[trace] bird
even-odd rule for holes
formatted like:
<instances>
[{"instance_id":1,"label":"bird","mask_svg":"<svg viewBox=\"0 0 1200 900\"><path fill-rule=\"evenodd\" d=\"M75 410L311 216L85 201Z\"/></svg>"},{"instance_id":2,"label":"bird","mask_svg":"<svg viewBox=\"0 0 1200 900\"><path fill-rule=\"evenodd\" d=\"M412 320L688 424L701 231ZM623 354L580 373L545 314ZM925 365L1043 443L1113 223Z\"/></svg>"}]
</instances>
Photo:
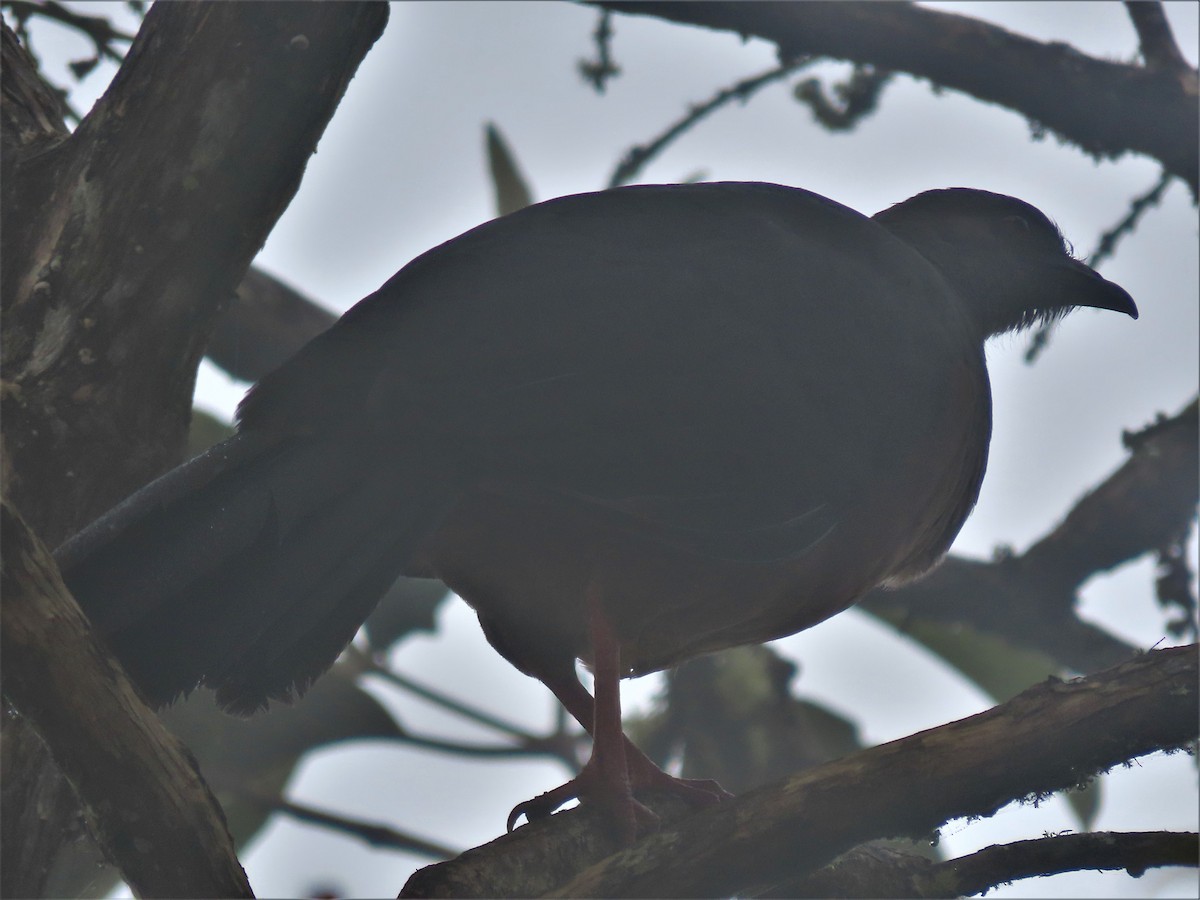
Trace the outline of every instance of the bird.
<instances>
[{"instance_id":1,"label":"bird","mask_svg":"<svg viewBox=\"0 0 1200 900\"><path fill-rule=\"evenodd\" d=\"M1079 306L1138 315L1132 296L1075 258L1058 227L1036 207L1010 196L960 187L926 191L870 216L801 188L754 182L638 185L553 199L487 222L420 255L251 389L238 408L236 435L146 486L56 551L67 586L149 703L160 707L201 686L212 688L221 707L243 715L297 695L334 662L389 585L400 575L440 578L474 609L489 643L516 668L544 683L593 738L592 758L574 780L514 808L507 825L548 816L572 798L601 807L626 841L655 819L634 795L651 785L670 787L702 805L728 796L716 783L669 777L624 737L620 720L619 679L658 671L700 654L797 633L851 606L868 591L916 579L942 559L976 502L989 455L992 404L983 344L991 337L1055 321ZM594 671L594 698L578 679L577 659Z\"/></svg>"}]
</instances>

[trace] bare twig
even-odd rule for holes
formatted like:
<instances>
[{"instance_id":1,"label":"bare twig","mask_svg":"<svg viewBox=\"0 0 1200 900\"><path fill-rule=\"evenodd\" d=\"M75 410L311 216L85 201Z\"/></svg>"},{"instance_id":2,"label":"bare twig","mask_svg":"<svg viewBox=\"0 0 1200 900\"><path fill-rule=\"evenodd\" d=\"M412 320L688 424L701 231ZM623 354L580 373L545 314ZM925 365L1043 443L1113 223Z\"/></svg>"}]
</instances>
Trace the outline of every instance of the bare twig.
<instances>
[{"instance_id":1,"label":"bare twig","mask_svg":"<svg viewBox=\"0 0 1200 900\"><path fill-rule=\"evenodd\" d=\"M1102 235L1095 249L1091 251L1086 259L1087 264L1094 268L1100 265L1114 254L1117 245L1121 239L1135 230L1137 225L1148 210L1159 205L1166 189L1173 180L1173 176L1164 171L1150 189L1130 202L1129 209L1125 216L1115 225Z\"/></svg>"},{"instance_id":2,"label":"bare twig","mask_svg":"<svg viewBox=\"0 0 1200 900\"><path fill-rule=\"evenodd\" d=\"M370 659L366 664L363 671L377 676L405 690L472 721L483 725L515 738L522 742L536 741L535 737L523 729L492 714L456 699L416 681Z\"/></svg>"},{"instance_id":3,"label":"bare twig","mask_svg":"<svg viewBox=\"0 0 1200 900\"><path fill-rule=\"evenodd\" d=\"M35 3L28 0L5 0L3 5L10 8L20 21L25 21L34 16L38 16L54 21L83 33L92 41L97 55L119 63L123 61L124 55L112 47L115 42L131 43L135 36L114 27L107 17L79 13L53 0Z\"/></svg>"},{"instance_id":4,"label":"bare twig","mask_svg":"<svg viewBox=\"0 0 1200 900\"><path fill-rule=\"evenodd\" d=\"M1157 561L1159 573L1155 584L1158 603L1164 609L1175 612L1176 616L1166 622L1167 632L1175 637L1189 637L1194 640L1200 635L1200 624L1197 620L1198 600L1194 585L1195 573L1190 570L1187 549L1187 539L1191 528L1181 529L1179 537L1171 542L1159 552Z\"/></svg>"},{"instance_id":5,"label":"bare twig","mask_svg":"<svg viewBox=\"0 0 1200 900\"><path fill-rule=\"evenodd\" d=\"M830 131L850 131L876 110L883 89L891 78L893 73L879 70L870 65L855 65L849 80L834 86L833 91L839 102L833 102L826 96L818 79L814 78L806 79L797 86L795 93L796 98L808 105L815 118Z\"/></svg>"},{"instance_id":6,"label":"bare twig","mask_svg":"<svg viewBox=\"0 0 1200 900\"><path fill-rule=\"evenodd\" d=\"M283 813L297 820L326 827L355 837L372 846L412 852L433 859L446 859L455 856L459 851L438 843L377 823L364 822L317 809L307 805L264 794L247 793L248 798L273 811Z\"/></svg>"},{"instance_id":7,"label":"bare twig","mask_svg":"<svg viewBox=\"0 0 1200 900\"><path fill-rule=\"evenodd\" d=\"M1133 233L1141 219L1148 210L1159 205L1166 189L1175 177L1164 170L1153 186L1143 194L1133 199L1125 216L1114 226L1102 234L1096 246L1086 258L1086 263L1094 269L1113 256L1121 239ZM1048 345L1054 323L1045 323L1030 336L1024 356L1026 363L1032 363Z\"/></svg>"},{"instance_id":8,"label":"bare twig","mask_svg":"<svg viewBox=\"0 0 1200 900\"><path fill-rule=\"evenodd\" d=\"M689 112L648 144L633 147L625 154L608 181L608 187L615 187L632 182L644 167L668 145L700 121L733 99L747 100L760 89L792 74L810 63L805 59L781 65L759 75L746 79L720 91L708 101L691 108Z\"/></svg>"},{"instance_id":9,"label":"bare twig","mask_svg":"<svg viewBox=\"0 0 1200 900\"><path fill-rule=\"evenodd\" d=\"M398 687L469 720L493 729L516 739L517 745L499 746L483 746L464 744L419 736L406 731L403 739L416 746L460 755L497 757L534 755L547 756L560 760L572 771L578 772L579 762L576 749L583 735L569 731L567 719L559 718L555 729L548 735L540 737L494 715L413 680L381 664L371 656L351 647L351 652L359 655L359 663L362 672L375 675Z\"/></svg>"},{"instance_id":10,"label":"bare twig","mask_svg":"<svg viewBox=\"0 0 1200 900\"><path fill-rule=\"evenodd\" d=\"M578 70L583 77L599 93L604 93L608 80L620 74L620 68L613 62L611 54L611 43L613 35L611 24L611 11L602 9L593 36L597 55L595 60L580 59L577 64Z\"/></svg>"},{"instance_id":11,"label":"bare twig","mask_svg":"<svg viewBox=\"0 0 1200 900\"><path fill-rule=\"evenodd\" d=\"M16 32L27 49L32 48L28 26L29 19L40 18L56 22L81 33L93 42L94 52L92 57L71 61L69 67L76 78L81 80L94 69L101 59L108 59L119 64L124 58L124 53L114 47L115 42L130 43L135 37L115 28L106 17L86 15L75 11L58 2L31 2L27 0L5 0L0 5L12 13ZM77 124L81 118L79 112L69 103L68 91L54 84L51 88L58 97L67 119Z\"/></svg>"}]
</instances>

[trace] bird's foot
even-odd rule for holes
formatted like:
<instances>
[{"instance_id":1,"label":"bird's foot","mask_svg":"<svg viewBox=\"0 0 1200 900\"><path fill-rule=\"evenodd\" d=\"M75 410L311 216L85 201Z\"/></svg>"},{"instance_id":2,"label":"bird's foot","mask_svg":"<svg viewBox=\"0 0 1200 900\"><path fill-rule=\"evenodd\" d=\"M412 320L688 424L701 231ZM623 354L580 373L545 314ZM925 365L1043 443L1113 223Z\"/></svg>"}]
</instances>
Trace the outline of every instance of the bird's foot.
<instances>
[{"instance_id":1,"label":"bird's foot","mask_svg":"<svg viewBox=\"0 0 1200 900\"><path fill-rule=\"evenodd\" d=\"M623 845L630 845L638 834L653 830L660 824L659 816L635 798L634 793L647 788L671 793L693 806L706 807L730 799L734 796L712 780L678 778L665 772L631 743L626 742L624 747L627 775L617 778L606 776L593 757L576 778L537 797L519 804L510 812L506 828L510 833L522 814L529 822L548 817L571 799L605 808Z\"/></svg>"},{"instance_id":2,"label":"bird's foot","mask_svg":"<svg viewBox=\"0 0 1200 900\"><path fill-rule=\"evenodd\" d=\"M570 800L577 799L583 804L604 809L608 819L614 827L621 844L627 846L633 842L639 832L643 833L658 827L660 817L635 798L628 779L615 780L606 777L600 768L590 761L577 777L562 785L514 807L507 819L507 830L511 832L522 815L530 822L548 817Z\"/></svg>"},{"instance_id":3,"label":"bird's foot","mask_svg":"<svg viewBox=\"0 0 1200 900\"><path fill-rule=\"evenodd\" d=\"M673 794L691 805L699 807L706 807L734 798L733 794L727 791L716 781L707 779L686 779L673 776L664 771L639 752L635 756L631 753L628 759L631 780L635 791L644 788L655 789Z\"/></svg>"}]
</instances>

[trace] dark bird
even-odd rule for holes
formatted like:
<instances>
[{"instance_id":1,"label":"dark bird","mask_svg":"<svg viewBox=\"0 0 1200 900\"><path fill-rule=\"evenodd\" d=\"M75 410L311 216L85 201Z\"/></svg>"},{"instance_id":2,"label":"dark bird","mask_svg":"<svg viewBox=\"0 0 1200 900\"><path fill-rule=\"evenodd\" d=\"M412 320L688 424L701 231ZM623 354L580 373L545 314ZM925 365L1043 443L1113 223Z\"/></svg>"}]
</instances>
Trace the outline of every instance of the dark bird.
<instances>
[{"instance_id":1,"label":"dark bird","mask_svg":"<svg viewBox=\"0 0 1200 900\"><path fill-rule=\"evenodd\" d=\"M626 837L646 813L629 792L653 783L672 784L702 800L723 796L713 783L679 783L656 768L621 733L617 679L663 669L697 654L798 632L846 608L871 589L918 577L941 559L975 503L986 464L992 422L984 340L1089 306L1138 315L1130 295L1072 257L1058 228L1036 208L1011 197L961 188L925 192L869 218L814 193L768 183L633 187L555 199L484 224L420 256L255 387L239 406L239 434L146 487L58 550L67 585L150 702L159 705L204 684L228 710L245 713L301 691L332 663L397 575L437 576L473 606L490 643L518 669L544 682L596 741L592 760L577 779L514 810L538 818L575 796L608 803ZM576 677L577 657L595 668L595 702Z\"/></svg>"}]
</instances>

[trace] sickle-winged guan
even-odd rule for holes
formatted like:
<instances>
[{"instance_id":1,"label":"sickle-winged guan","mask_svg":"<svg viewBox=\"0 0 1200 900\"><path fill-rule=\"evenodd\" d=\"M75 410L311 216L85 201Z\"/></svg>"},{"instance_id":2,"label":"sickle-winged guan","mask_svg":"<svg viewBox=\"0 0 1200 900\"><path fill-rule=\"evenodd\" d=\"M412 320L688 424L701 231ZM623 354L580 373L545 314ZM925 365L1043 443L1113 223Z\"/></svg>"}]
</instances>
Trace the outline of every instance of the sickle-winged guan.
<instances>
[{"instance_id":1,"label":"sickle-winged guan","mask_svg":"<svg viewBox=\"0 0 1200 900\"><path fill-rule=\"evenodd\" d=\"M201 684L214 688L223 707L245 713L303 689L334 661L397 574L440 577L474 607L490 643L517 668L543 681L596 739L593 760L578 779L513 811L538 817L576 795L611 803L626 835L644 813L628 789L669 780L620 735L618 678L662 669L699 653L794 633L843 610L872 588L919 576L945 553L976 500L986 463L991 423L984 340L1086 306L1137 314L1131 296L1070 256L1059 230L1036 208L1007 196L962 188L926 192L869 218L814 193L764 183L714 183L683 186L639 186L550 200L483 225L420 256L254 388L239 407L239 434L147 487L58 550L68 586L150 701L160 705ZM596 702L576 679L577 657L596 668ZM722 795L712 783L676 784L702 797Z\"/></svg>"}]
</instances>

